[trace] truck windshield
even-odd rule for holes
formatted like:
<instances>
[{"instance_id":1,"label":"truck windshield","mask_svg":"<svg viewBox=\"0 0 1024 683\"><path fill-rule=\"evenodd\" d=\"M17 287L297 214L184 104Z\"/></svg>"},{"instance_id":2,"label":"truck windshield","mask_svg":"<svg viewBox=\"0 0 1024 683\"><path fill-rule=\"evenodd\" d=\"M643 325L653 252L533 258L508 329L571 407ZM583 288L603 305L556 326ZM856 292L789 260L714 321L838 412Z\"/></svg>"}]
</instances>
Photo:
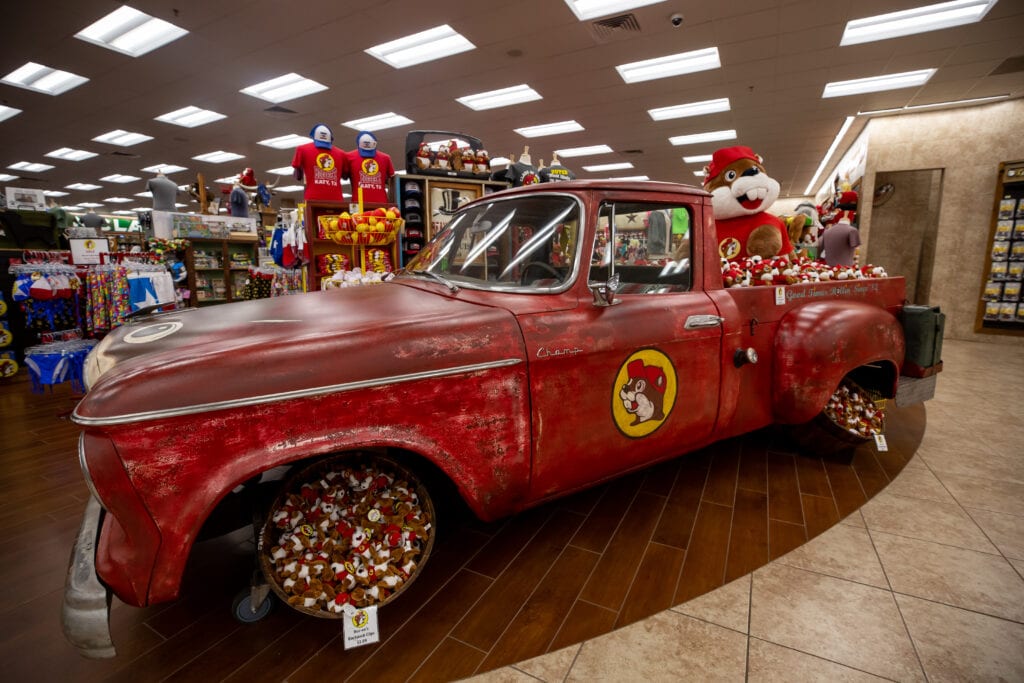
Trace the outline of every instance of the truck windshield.
<instances>
[{"instance_id":1,"label":"truck windshield","mask_svg":"<svg viewBox=\"0 0 1024 683\"><path fill-rule=\"evenodd\" d=\"M573 280L577 265L581 210L577 200L563 195L530 195L479 203L454 213L450 220L402 271L403 275L440 278L455 285L478 289L520 290L530 292L547 292L561 289Z\"/></svg>"}]
</instances>

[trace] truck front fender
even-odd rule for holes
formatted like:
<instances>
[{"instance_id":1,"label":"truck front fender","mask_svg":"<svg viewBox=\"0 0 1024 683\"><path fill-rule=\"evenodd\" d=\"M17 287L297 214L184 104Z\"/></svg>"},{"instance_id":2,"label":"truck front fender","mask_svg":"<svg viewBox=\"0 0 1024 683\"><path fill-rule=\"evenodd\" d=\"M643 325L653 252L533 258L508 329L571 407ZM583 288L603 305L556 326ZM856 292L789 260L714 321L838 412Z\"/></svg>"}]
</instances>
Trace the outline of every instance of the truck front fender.
<instances>
[{"instance_id":1,"label":"truck front fender","mask_svg":"<svg viewBox=\"0 0 1024 683\"><path fill-rule=\"evenodd\" d=\"M780 321L776 336L773 370L773 418L779 424L799 424L811 420L820 412L844 376L859 367L875 364L889 367L892 386L879 387L887 397L894 396L896 378L903 361L905 348L902 328L896 317L885 309L862 302L843 301L811 303L789 311Z\"/></svg>"}]
</instances>

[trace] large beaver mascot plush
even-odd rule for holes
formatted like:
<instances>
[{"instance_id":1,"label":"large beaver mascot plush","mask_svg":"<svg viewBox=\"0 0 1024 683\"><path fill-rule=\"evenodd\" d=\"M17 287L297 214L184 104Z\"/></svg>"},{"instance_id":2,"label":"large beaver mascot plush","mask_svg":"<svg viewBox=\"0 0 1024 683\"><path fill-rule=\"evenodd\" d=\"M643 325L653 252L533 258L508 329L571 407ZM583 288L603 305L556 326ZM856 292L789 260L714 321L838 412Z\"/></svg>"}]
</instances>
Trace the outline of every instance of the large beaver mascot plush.
<instances>
[{"instance_id":1,"label":"large beaver mascot plush","mask_svg":"<svg viewBox=\"0 0 1024 683\"><path fill-rule=\"evenodd\" d=\"M766 174L761 158L745 145L718 149L713 155L711 163L706 169L704 186L712 195L712 203L716 220L720 257L732 260L758 255L765 258L792 253L793 249L785 223L766 211L778 199L780 184Z\"/></svg>"}]
</instances>

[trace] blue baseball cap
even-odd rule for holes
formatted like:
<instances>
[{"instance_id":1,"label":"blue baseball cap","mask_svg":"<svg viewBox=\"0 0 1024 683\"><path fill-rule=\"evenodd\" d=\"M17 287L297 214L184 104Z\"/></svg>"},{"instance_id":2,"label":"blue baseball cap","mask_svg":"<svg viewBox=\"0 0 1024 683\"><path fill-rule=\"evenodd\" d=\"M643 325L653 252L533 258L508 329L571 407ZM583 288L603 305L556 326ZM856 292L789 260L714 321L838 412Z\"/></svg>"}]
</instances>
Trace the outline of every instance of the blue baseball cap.
<instances>
[{"instance_id":1,"label":"blue baseball cap","mask_svg":"<svg viewBox=\"0 0 1024 683\"><path fill-rule=\"evenodd\" d=\"M376 155L377 140L371 131L360 131L356 137L356 145L359 152L362 157L372 157Z\"/></svg>"},{"instance_id":2,"label":"blue baseball cap","mask_svg":"<svg viewBox=\"0 0 1024 683\"><path fill-rule=\"evenodd\" d=\"M330 149L333 145L333 134L328 126L321 123L313 127L310 132L310 136L313 140L316 147Z\"/></svg>"}]
</instances>

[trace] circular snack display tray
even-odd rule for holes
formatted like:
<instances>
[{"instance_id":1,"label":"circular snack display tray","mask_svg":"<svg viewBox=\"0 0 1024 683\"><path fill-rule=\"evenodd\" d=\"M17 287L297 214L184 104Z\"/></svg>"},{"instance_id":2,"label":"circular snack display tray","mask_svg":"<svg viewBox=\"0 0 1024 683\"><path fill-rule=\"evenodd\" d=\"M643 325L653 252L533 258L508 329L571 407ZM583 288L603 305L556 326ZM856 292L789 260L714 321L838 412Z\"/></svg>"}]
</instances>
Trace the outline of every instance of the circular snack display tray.
<instances>
[{"instance_id":1,"label":"circular snack display tray","mask_svg":"<svg viewBox=\"0 0 1024 683\"><path fill-rule=\"evenodd\" d=\"M352 454L320 461L293 474L273 504L261 530L257 552L260 566L272 590L281 600L302 613L321 618L343 618L345 603L358 607L382 606L391 602L413 582L430 555L434 539L434 507L420 480L403 466L385 457L367 454Z\"/></svg>"}]
</instances>

